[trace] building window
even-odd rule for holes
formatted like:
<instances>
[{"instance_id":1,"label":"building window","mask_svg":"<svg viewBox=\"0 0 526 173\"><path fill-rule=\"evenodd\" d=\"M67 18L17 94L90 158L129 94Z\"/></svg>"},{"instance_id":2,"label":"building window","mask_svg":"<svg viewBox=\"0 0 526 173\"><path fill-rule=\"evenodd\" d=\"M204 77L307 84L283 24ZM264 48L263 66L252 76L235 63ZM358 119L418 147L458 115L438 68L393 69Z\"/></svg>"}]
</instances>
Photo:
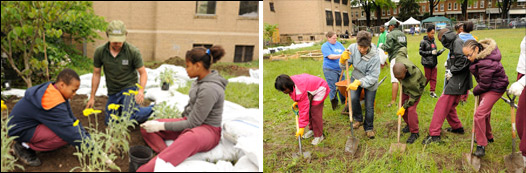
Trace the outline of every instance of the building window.
<instances>
[{"instance_id":1,"label":"building window","mask_svg":"<svg viewBox=\"0 0 526 173\"><path fill-rule=\"evenodd\" d=\"M349 26L349 17L347 13L343 12L343 20L344 26Z\"/></svg>"},{"instance_id":2,"label":"building window","mask_svg":"<svg viewBox=\"0 0 526 173\"><path fill-rule=\"evenodd\" d=\"M448 10L451 10L452 8L451 3L448 3Z\"/></svg>"},{"instance_id":3,"label":"building window","mask_svg":"<svg viewBox=\"0 0 526 173\"><path fill-rule=\"evenodd\" d=\"M239 15L241 16L252 17L258 17L258 1L240 1Z\"/></svg>"},{"instance_id":4,"label":"building window","mask_svg":"<svg viewBox=\"0 0 526 173\"><path fill-rule=\"evenodd\" d=\"M273 12L275 12L274 5L274 3L273 2L269 2L270 11Z\"/></svg>"},{"instance_id":5,"label":"building window","mask_svg":"<svg viewBox=\"0 0 526 173\"><path fill-rule=\"evenodd\" d=\"M298 41L303 41L303 37L302 36L298 36Z\"/></svg>"},{"instance_id":6,"label":"building window","mask_svg":"<svg viewBox=\"0 0 526 173\"><path fill-rule=\"evenodd\" d=\"M393 14L397 14L398 8L394 9L393 10Z\"/></svg>"},{"instance_id":7,"label":"building window","mask_svg":"<svg viewBox=\"0 0 526 173\"><path fill-rule=\"evenodd\" d=\"M198 43L194 43L192 47L193 48L200 47L204 47L208 49L210 49L213 45L212 44Z\"/></svg>"},{"instance_id":8,"label":"building window","mask_svg":"<svg viewBox=\"0 0 526 173\"><path fill-rule=\"evenodd\" d=\"M342 0L342 3L343 5L347 5L348 4L348 0Z\"/></svg>"},{"instance_id":9,"label":"building window","mask_svg":"<svg viewBox=\"0 0 526 173\"><path fill-rule=\"evenodd\" d=\"M342 20L341 13L340 12L336 12L335 10L335 14L336 26L341 26Z\"/></svg>"},{"instance_id":10,"label":"building window","mask_svg":"<svg viewBox=\"0 0 526 173\"><path fill-rule=\"evenodd\" d=\"M382 16L385 16L386 13L384 12L387 10L382 10Z\"/></svg>"},{"instance_id":11,"label":"building window","mask_svg":"<svg viewBox=\"0 0 526 173\"><path fill-rule=\"evenodd\" d=\"M197 1L196 4L196 14L205 15L215 15L216 5L216 1Z\"/></svg>"},{"instance_id":12,"label":"building window","mask_svg":"<svg viewBox=\"0 0 526 173\"><path fill-rule=\"evenodd\" d=\"M315 36L310 36L310 40L313 41L315 40Z\"/></svg>"},{"instance_id":13,"label":"building window","mask_svg":"<svg viewBox=\"0 0 526 173\"><path fill-rule=\"evenodd\" d=\"M478 1L475 1L473 8L477 8L478 6Z\"/></svg>"},{"instance_id":14,"label":"building window","mask_svg":"<svg viewBox=\"0 0 526 173\"><path fill-rule=\"evenodd\" d=\"M440 4L440 11L444 11L444 4Z\"/></svg>"},{"instance_id":15,"label":"building window","mask_svg":"<svg viewBox=\"0 0 526 173\"><path fill-rule=\"evenodd\" d=\"M421 7L423 13L424 11L425 13L426 7L426 5L422 5L422 9Z\"/></svg>"},{"instance_id":16,"label":"building window","mask_svg":"<svg viewBox=\"0 0 526 173\"><path fill-rule=\"evenodd\" d=\"M459 9L456 7L458 6L456 2L454 4L454 10L455 10Z\"/></svg>"},{"instance_id":17,"label":"building window","mask_svg":"<svg viewBox=\"0 0 526 173\"><path fill-rule=\"evenodd\" d=\"M434 11L438 11L438 6L439 5L435 6Z\"/></svg>"},{"instance_id":18,"label":"building window","mask_svg":"<svg viewBox=\"0 0 526 173\"><path fill-rule=\"evenodd\" d=\"M480 8L484 8L484 1L481 1L480 4Z\"/></svg>"},{"instance_id":19,"label":"building window","mask_svg":"<svg viewBox=\"0 0 526 173\"><path fill-rule=\"evenodd\" d=\"M468 8L471 9L472 7L470 3L468 3Z\"/></svg>"},{"instance_id":20,"label":"building window","mask_svg":"<svg viewBox=\"0 0 526 173\"><path fill-rule=\"evenodd\" d=\"M334 0L334 4L335 3L339 4L340 2L340 0Z\"/></svg>"},{"instance_id":21,"label":"building window","mask_svg":"<svg viewBox=\"0 0 526 173\"><path fill-rule=\"evenodd\" d=\"M359 17L358 12L355 12L355 16L358 18Z\"/></svg>"},{"instance_id":22,"label":"building window","mask_svg":"<svg viewBox=\"0 0 526 173\"><path fill-rule=\"evenodd\" d=\"M391 10L387 10L387 15L391 15Z\"/></svg>"},{"instance_id":23,"label":"building window","mask_svg":"<svg viewBox=\"0 0 526 173\"><path fill-rule=\"evenodd\" d=\"M327 25L333 25L333 19L334 21L333 17L332 12L327 10L326 11L326 21Z\"/></svg>"},{"instance_id":24,"label":"building window","mask_svg":"<svg viewBox=\"0 0 526 173\"><path fill-rule=\"evenodd\" d=\"M254 46L246 46L236 45L235 48L234 62L248 62L253 60L253 54Z\"/></svg>"},{"instance_id":25,"label":"building window","mask_svg":"<svg viewBox=\"0 0 526 173\"><path fill-rule=\"evenodd\" d=\"M364 11L362 11L361 14L362 18L364 15Z\"/></svg>"}]
</instances>

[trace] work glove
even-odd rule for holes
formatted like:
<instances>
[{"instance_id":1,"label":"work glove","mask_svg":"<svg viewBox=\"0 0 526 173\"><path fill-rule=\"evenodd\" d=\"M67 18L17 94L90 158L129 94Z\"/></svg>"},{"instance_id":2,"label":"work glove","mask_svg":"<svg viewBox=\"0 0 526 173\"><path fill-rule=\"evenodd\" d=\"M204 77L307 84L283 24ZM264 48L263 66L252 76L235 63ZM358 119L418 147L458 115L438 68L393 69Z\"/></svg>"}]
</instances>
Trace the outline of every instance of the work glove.
<instances>
[{"instance_id":1,"label":"work glove","mask_svg":"<svg viewBox=\"0 0 526 173\"><path fill-rule=\"evenodd\" d=\"M103 156L105 160L105 163L108 165L112 165L115 163L110 159L109 159L106 153L102 153Z\"/></svg>"},{"instance_id":2,"label":"work glove","mask_svg":"<svg viewBox=\"0 0 526 173\"><path fill-rule=\"evenodd\" d=\"M523 89L524 89L526 81L526 78L524 77L523 77L516 82L511 85L508 91L511 94L518 96L520 96Z\"/></svg>"},{"instance_id":3,"label":"work glove","mask_svg":"<svg viewBox=\"0 0 526 173\"><path fill-rule=\"evenodd\" d=\"M347 91L350 90L357 90L358 86L359 87L361 83L362 82L358 80L354 80L354 82L353 82L347 86Z\"/></svg>"},{"instance_id":4,"label":"work glove","mask_svg":"<svg viewBox=\"0 0 526 173\"><path fill-rule=\"evenodd\" d=\"M448 81L453 75L450 70L446 70L445 76Z\"/></svg>"},{"instance_id":5,"label":"work glove","mask_svg":"<svg viewBox=\"0 0 526 173\"><path fill-rule=\"evenodd\" d=\"M440 50L439 49L438 54L442 54L445 50L445 48L444 48Z\"/></svg>"},{"instance_id":6,"label":"work glove","mask_svg":"<svg viewBox=\"0 0 526 173\"><path fill-rule=\"evenodd\" d=\"M303 136L304 132L304 128L299 128L296 133L295 136L296 137L300 136L301 138Z\"/></svg>"},{"instance_id":7,"label":"work glove","mask_svg":"<svg viewBox=\"0 0 526 173\"><path fill-rule=\"evenodd\" d=\"M405 109L403 106L401 107L400 108L397 112L398 117L399 116L403 116L405 113Z\"/></svg>"},{"instance_id":8,"label":"work glove","mask_svg":"<svg viewBox=\"0 0 526 173\"><path fill-rule=\"evenodd\" d=\"M347 50L345 51L341 54L340 61L341 64L345 64L350 57L350 55L351 53Z\"/></svg>"},{"instance_id":9,"label":"work glove","mask_svg":"<svg viewBox=\"0 0 526 173\"><path fill-rule=\"evenodd\" d=\"M292 109L295 111L299 111L298 102L294 102L292 106Z\"/></svg>"},{"instance_id":10,"label":"work glove","mask_svg":"<svg viewBox=\"0 0 526 173\"><path fill-rule=\"evenodd\" d=\"M432 50L432 55L437 55L437 50Z\"/></svg>"},{"instance_id":11,"label":"work glove","mask_svg":"<svg viewBox=\"0 0 526 173\"><path fill-rule=\"evenodd\" d=\"M150 120L152 121L147 121L139 126L145 129L147 133L152 133L160 131L164 131L165 129L165 122L161 122L154 120Z\"/></svg>"}]
</instances>

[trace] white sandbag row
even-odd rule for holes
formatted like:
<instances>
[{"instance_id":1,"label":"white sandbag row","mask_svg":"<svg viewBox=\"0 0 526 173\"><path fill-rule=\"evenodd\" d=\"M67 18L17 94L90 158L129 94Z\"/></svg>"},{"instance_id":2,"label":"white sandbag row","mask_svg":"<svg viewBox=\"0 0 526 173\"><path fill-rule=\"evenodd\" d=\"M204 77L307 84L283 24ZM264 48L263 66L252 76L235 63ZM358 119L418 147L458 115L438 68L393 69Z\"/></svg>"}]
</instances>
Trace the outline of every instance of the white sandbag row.
<instances>
[{"instance_id":1,"label":"white sandbag row","mask_svg":"<svg viewBox=\"0 0 526 173\"><path fill-rule=\"evenodd\" d=\"M306 47L310 47L314 45L316 43L314 42L307 42L309 43L305 43L295 44L293 43L289 46L282 46L271 48L265 49L263 50L263 54L268 54L272 52L269 50L273 50L274 52L285 51L283 50L294 49Z\"/></svg>"},{"instance_id":2,"label":"white sandbag row","mask_svg":"<svg viewBox=\"0 0 526 173\"><path fill-rule=\"evenodd\" d=\"M259 69L254 69L256 70L250 69L249 70L250 77L245 76L241 76L228 79L229 82L234 82L250 84L259 84L259 75L260 77L259 71L260 73Z\"/></svg>"}]
</instances>

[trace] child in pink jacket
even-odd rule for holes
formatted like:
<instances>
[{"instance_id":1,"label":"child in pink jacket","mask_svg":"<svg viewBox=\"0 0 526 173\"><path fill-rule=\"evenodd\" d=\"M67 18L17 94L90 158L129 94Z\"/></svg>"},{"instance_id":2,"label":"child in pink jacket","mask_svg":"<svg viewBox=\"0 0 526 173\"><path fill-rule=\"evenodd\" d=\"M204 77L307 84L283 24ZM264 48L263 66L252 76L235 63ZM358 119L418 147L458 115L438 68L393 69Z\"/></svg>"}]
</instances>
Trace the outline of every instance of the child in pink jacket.
<instances>
[{"instance_id":1,"label":"child in pink jacket","mask_svg":"<svg viewBox=\"0 0 526 173\"><path fill-rule=\"evenodd\" d=\"M323 121L322 117L323 113L323 103L330 91L329 87L326 81L319 77L307 74L302 74L291 76L283 74L276 78L275 84L275 88L283 93L288 94L295 103L294 103L293 107L297 105L299 109L299 129L296 133L296 137L301 136L304 138L309 138L314 134L314 138L312 142L313 145L317 145L324 139L323 134ZM304 134L304 128L308 125L310 130Z\"/></svg>"}]
</instances>

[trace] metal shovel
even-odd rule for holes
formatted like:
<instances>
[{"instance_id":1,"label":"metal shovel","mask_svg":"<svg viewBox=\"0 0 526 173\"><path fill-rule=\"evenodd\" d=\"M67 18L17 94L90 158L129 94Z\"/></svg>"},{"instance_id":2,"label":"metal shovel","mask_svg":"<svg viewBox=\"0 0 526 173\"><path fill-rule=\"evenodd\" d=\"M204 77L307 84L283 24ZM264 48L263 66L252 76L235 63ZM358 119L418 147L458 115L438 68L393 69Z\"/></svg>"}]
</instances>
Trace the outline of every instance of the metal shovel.
<instances>
[{"instance_id":1,"label":"metal shovel","mask_svg":"<svg viewBox=\"0 0 526 173\"><path fill-rule=\"evenodd\" d=\"M475 96L475 104L474 109L472 129L471 148L470 153L465 153L463 154L468 164L477 172L479 171L481 166L479 157L473 155L473 150L474 138L475 130L474 132L475 126L475 122L474 118L475 118L476 109L478 108L479 102L479 96Z\"/></svg>"},{"instance_id":2,"label":"metal shovel","mask_svg":"<svg viewBox=\"0 0 526 173\"><path fill-rule=\"evenodd\" d=\"M401 116L396 115L398 116L398 126L397 139L397 143L392 143L390 147L389 153L396 152L394 151L399 151L403 153L404 152L406 148L406 144L400 143L400 138L401 120ZM402 86L400 82L399 83L400 88L399 93L399 108L403 107L402 106Z\"/></svg>"},{"instance_id":3,"label":"metal shovel","mask_svg":"<svg viewBox=\"0 0 526 173\"><path fill-rule=\"evenodd\" d=\"M352 108L351 101L351 95L350 91L347 92L348 96L348 100L349 116L350 121L351 135L346 142L345 147L345 152L349 152L352 157L356 152L358 147L359 141L354 135L353 128ZM350 84L350 79L349 75L345 75L347 79L346 79L349 83L347 84ZM349 66L347 62L346 63L346 68L347 74L348 74Z\"/></svg>"},{"instance_id":4,"label":"metal shovel","mask_svg":"<svg viewBox=\"0 0 526 173\"><path fill-rule=\"evenodd\" d=\"M299 151L298 153L294 153L292 157L295 159L301 157L305 158L309 158L311 154L310 152L306 151L307 152L302 152L302 148L301 141L302 136L298 136ZM295 114L296 129L298 132L299 128L299 122L298 124L299 116L298 111L295 111L293 107L293 111Z\"/></svg>"},{"instance_id":5,"label":"metal shovel","mask_svg":"<svg viewBox=\"0 0 526 173\"><path fill-rule=\"evenodd\" d=\"M522 173L524 170L524 164L523 159L521 154L515 152L516 144L516 128L515 124L516 120L516 111L517 105L515 105L514 101L516 97L517 96L510 97L509 93L507 93L507 98L508 96L509 100L502 97L502 98L506 103L510 104L511 109L511 113L512 133L512 152L510 155L504 156L504 162L508 171L509 172L513 172Z\"/></svg>"}]
</instances>

